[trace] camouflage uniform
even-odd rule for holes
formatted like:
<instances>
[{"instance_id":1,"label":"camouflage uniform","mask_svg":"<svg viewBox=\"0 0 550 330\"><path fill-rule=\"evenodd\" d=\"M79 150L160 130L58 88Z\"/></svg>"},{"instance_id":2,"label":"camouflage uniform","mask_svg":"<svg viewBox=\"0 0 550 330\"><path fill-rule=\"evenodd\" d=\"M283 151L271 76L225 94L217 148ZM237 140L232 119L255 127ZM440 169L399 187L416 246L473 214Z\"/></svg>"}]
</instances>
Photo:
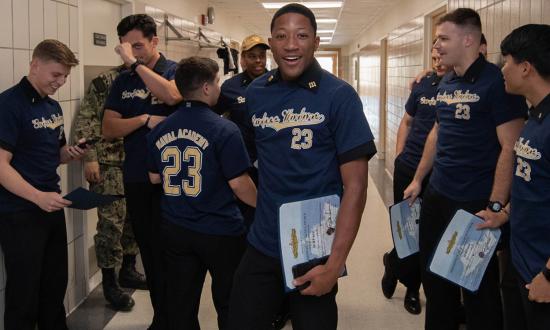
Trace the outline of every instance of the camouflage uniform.
<instances>
[{"instance_id":1,"label":"camouflage uniform","mask_svg":"<svg viewBox=\"0 0 550 330\"><path fill-rule=\"evenodd\" d=\"M91 190L101 194L124 195L122 168L124 158L123 143L122 138L109 142L105 141L101 136L101 126L103 115L103 105L108 93L110 86L122 68L118 67L101 74L91 82L89 89L81 103L80 110L75 120L74 127L74 135L75 141L81 138L101 138L85 156L84 161L89 162L97 161L100 166L101 182L89 184ZM121 265L123 255L137 255L139 252L130 223L127 218L125 200L121 199L109 205L98 208L98 216L97 233L94 237L97 260L99 268L113 268Z\"/></svg>"}]
</instances>

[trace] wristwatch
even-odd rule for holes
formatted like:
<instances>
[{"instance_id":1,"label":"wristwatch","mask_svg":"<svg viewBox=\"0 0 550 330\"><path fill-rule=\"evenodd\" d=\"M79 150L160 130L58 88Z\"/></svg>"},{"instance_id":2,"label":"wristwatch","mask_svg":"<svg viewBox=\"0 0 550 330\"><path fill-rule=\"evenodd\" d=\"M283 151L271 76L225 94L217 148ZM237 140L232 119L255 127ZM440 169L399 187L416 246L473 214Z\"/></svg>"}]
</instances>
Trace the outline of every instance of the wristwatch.
<instances>
[{"instance_id":1,"label":"wristwatch","mask_svg":"<svg viewBox=\"0 0 550 330\"><path fill-rule=\"evenodd\" d=\"M130 68L132 72L135 72L138 66L144 64L141 60L137 59L136 60L133 64L131 64Z\"/></svg>"},{"instance_id":2,"label":"wristwatch","mask_svg":"<svg viewBox=\"0 0 550 330\"><path fill-rule=\"evenodd\" d=\"M489 201L487 206L489 210L496 213L500 212L503 208L503 204L498 201Z\"/></svg>"},{"instance_id":3,"label":"wristwatch","mask_svg":"<svg viewBox=\"0 0 550 330\"><path fill-rule=\"evenodd\" d=\"M550 270L546 265L541 272L546 279L546 280L550 282Z\"/></svg>"}]
</instances>

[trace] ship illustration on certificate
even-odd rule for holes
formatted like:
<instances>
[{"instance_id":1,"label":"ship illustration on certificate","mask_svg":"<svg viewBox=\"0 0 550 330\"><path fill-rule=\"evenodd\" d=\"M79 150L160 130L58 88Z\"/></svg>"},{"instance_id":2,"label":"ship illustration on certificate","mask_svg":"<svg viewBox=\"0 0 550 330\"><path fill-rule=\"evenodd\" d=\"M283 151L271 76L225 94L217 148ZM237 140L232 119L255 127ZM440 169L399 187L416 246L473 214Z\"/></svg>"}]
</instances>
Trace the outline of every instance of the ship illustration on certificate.
<instances>
[{"instance_id":1,"label":"ship illustration on certificate","mask_svg":"<svg viewBox=\"0 0 550 330\"><path fill-rule=\"evenodd\" d=\"M394 205L390 206L390 219L392 235L398 257L402 259L419 251L418 238L419 219L420 215L421 199L417 198L414 203L410 206L408 200L403 201Z\"/></svg>"},{"instance_id":2,"label":"ship illustration on certificate","mask_svg":"<svg viewBox=\"0 0 550 330\"><path fill-rule=\"evenodd\" d=\"M285 279L285 284L288 292L296 288L292 285L293 276L291 268L295 265L307 262L311 260L321 258L329 255L331 250L332 244L335 234L338 211L340 204L340 199L338 195L332 195L284 204L279 208L279 220L281 255L281 259L284 271Z\"/></svg>"}]
</instances>

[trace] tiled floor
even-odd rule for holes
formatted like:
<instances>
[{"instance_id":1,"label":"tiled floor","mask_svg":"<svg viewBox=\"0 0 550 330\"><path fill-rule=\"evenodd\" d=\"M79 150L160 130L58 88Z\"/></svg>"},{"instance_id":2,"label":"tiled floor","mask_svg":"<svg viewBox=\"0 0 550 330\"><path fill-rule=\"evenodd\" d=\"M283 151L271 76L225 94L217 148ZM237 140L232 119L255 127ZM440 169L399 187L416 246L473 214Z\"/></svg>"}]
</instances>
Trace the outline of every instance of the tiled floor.
<instances>
[{"instance_id":1,"label":"tiled floor","mask_svg":"<svg viewBox=\"0 0 550 330\"><path fill-rule=\"evenodd\" d=\"M380 190L389 189L391 194L391 180L384 171L371 168L367 203L363 217L361 228L347 263L349 275L339 280L339 292L337 297L339 309L339 324L338 329L353 330L374 329L378 330L409 329L423 329L424 315L415 316L406 312L403 307L404 287L399 284L393 299L388 300L383 297L380 287L380 281L383 271L381 260L384 252L390 249L392 245L388 222L387 206L391 201L382 199L374 182L378 183ZM101 323L96 323L95 327L74 322L70 328L79 330L96 329L120 330L141 329L146 329L150 321L152 312L147 291L137 291L132 294L137 304L131 313L118 313L105 325ZM204 287L199 316L201 328L206 330L217 329L215 312L210 295L210 280L208 279ZM105 304L96 293L93 303L104 308ZM95 317L82 318L87 322L94 322L101 319L101 315L97 315L97 308ZM288 323L285 329L293 329Z\"/></svg>"}]
</instances>

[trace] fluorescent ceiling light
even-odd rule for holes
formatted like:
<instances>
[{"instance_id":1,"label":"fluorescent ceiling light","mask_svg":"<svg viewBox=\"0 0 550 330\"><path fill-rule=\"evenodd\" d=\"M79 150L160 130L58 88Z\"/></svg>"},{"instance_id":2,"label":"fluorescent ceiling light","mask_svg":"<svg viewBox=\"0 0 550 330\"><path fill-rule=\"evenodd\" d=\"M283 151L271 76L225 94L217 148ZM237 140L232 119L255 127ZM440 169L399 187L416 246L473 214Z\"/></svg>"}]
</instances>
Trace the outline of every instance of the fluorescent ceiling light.
<instances>
[{"instance_id":1,"label":"fluorescent ceiling light","mask_svg":"<svg viewBox=\"0 0 550 330\"><path fill-rule=\"evenodd\" d=\"M341 8L343 4L342 1L308 1L304 2L298 2L301 4L311 9L324 8ZM290 3L291 2L264 2L262 4L265 9L278 9Z\"/></svg>"},{"instance_id":2,"label":"fluorescent ceiling light","mask_svg":"<svg viewBox=\"0 0 550 330\"><path fill-rule=\"evenodd\" d=\"M328 42L320 42L320 45L327 45L331 43L327 41Z\"/></svg>"},{"instance_id":3,"label":"fluorescent ceiling light","mask_svg":"<svg viewBox=\"0 0 550 330\"><path fill-rule=\"evenodd\" d=\"M331 37L320 37L320 40L323 41L329 41L333 38Z\"/></svg>"},{"instance_id":4,"label":"fluorescent ceiling light","mask_svg":"<svg viewBox=\"0 0 550 330\"><path fill-rule=\"evenodd\" d=\"M331 18L317 18L316 21L318 23L337 23L337 19Z\"/></svg>"},{"instance_id":5,"label":"fluorescent ceiling light","mask_svg":"<svg viewBox=\"0 0 550 330\"><path fill-rule=\"evenodd\" d=\"M317 30L318 35L319 34L328 33L334 33L334 30Z\"/></svg>"}]
</instances>

